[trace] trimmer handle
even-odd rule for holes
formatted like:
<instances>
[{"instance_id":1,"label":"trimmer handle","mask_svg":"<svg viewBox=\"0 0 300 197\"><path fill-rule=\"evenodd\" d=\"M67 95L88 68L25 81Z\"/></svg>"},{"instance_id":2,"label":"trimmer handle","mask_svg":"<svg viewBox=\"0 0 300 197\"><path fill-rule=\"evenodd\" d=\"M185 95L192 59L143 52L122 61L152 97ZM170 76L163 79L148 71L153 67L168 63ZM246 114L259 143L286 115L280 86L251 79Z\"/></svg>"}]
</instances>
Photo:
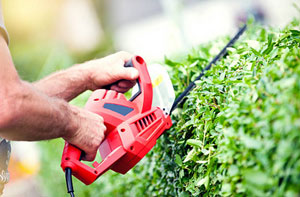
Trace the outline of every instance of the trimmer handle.
<instances>
[{"instance_id":1,"label":"trimmer handle","mask_svg":"<svg viewBox=\"0 0 300 197\"><path fill-rule=\"evenodd\" d=\"M153 93L151 79L148 72L146 64L142 57L138 56L135 56L130 60L125 63L125 67L133 67L137 69L139 73L139 76L137 80L137 83L139 90L136 94L132 96L129 100L137 104L141 113L151 109L152 103Z\"/></svg>"},{"instance_id":2,"label":"trimmer handle","mask_svg":"<svg viewBox=\"0 0 300 197\"><path fill-rule=\"evenodd\" d=\"M143 112L150 109L152 104L152 86L150 77L148 71L146 67L146 64L142 57L138 56L134 56L133 58L128 61L124 64L124 67L133 67L137 69L139 73L139 77L136 81L139 89L129 100L130 101L137 102L143 106L146 106L143 108L141 108L141 112ZM112 83L103 87L105 89L110 90L112 86L118 83L119 81ZM143 95L140 94L143 92ZM137 100L137 101L134 100L138 99ZM151 105L148 104L151 103Z\"/></svg>"},{"instance_id":3,"label":"trimmer handle","mask_svg":"<svg viewBox=\"0 0 300 197\"><path fill-rule=\"evenodd\" d=\"M135 56L124 65L126 67L133 67L137 69L139 73L139 76L137 80L139 91L128 101L123 94L110 90L96 90L91 96L86 104L85 109L100 115L104 118L104 123L107 128L106 137L121 124L132 117L150 110L152 106L152 83L144 60L139 56ZM108 150L101 163L95 162L93 164L93 168L81 162L82 151L66 141L62 157L61 166L64 172L66 168L71 168L73 175L86 184L89 184L96 180L99 176L106 172L116 162L127 153L119 139L109 143L120 145L112 151ZM132 109L126 116L119 111L125 108ZM103 148L107 142L105 138L101 145L105 153L106 148ZM112 106L115 108L107 107L107 106Z\"/></svg>"}]
</instances>

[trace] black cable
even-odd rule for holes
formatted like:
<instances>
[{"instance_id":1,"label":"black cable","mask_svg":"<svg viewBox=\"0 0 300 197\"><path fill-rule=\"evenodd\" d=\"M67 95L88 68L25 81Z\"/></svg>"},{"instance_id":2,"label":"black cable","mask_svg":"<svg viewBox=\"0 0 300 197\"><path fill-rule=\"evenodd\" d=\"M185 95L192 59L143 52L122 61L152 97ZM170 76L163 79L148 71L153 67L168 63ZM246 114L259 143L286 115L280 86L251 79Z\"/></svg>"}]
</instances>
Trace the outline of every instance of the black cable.
<instances>
[{"instance_id":1,"label":"black cable","mask_svg":"<svg viewBox=\"0 0 300 197\"><path fill-rule=\"evenodd\" d=\"M178 96L174 102L170 112L170 115L177 107L182 101L185 96L189 94L189 93L195 86L195 82L204 76L206 71L210 69L211 69L212 65L214 64L221 58L226 54L227 48L233 45L244 32L246 30L247 26L246 24L241 28L240 28L236 35L231 39L228 43L219 53L201 72L200 74L195 80L191 82L187 88Z\"/></svg>"},{"instance_id":2,"label":"black cable","mask_svg":"<svg viewBox=\"0 0 300 197\"><path fill-rule=\"evenodd\" d=\"M71 197L75 197L73 188L72 177L72 172L71 168L66 168L65 170L65 174L66 182L67 190Z\"/></svg>"}]
</instances>

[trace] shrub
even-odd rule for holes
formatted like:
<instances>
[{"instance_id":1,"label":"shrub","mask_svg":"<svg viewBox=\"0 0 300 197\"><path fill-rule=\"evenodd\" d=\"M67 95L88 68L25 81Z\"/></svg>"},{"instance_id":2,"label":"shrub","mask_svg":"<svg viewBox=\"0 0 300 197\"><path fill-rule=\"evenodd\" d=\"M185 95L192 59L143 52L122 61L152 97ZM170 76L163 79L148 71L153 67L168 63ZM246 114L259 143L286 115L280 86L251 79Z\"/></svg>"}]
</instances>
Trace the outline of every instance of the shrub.
<instances>
[{"instance_id":1,"label":"shrub","mask_svg":"<svg viewBox=\"0 0 300 197\"><path fill-rule=\"evenodd\" d=\"M228 55L220 61L198 82L196 87L187 98L185 103L173 114L174 125L171 129L161 136L153 150L132 170L124 176L112 172L105 174L89 187L75 181L75 191L78 196L213 196L300 196L300 47L300 40L299 21L295 20L285 28L281 30L249 24L248 30L233 47L229 49ZM174 61L166 58L165 62L169 67L170 73L177 95L194 79L213 56L217 54L230 38L226 37L201 46L192 50L189 54ZM60 154L49 156L53 149L58 149L61 153L63 146L62 141L58 140L40 144L44 148L42 174L43 179L48 180L51 175L56 177L54 181L63 187L62 191L47 181L45 185L56 189L55 194L66 192L62 172L59 166ZM79 98L76 102L85 103L85 99Z\"/></svg>"}]
</instances>

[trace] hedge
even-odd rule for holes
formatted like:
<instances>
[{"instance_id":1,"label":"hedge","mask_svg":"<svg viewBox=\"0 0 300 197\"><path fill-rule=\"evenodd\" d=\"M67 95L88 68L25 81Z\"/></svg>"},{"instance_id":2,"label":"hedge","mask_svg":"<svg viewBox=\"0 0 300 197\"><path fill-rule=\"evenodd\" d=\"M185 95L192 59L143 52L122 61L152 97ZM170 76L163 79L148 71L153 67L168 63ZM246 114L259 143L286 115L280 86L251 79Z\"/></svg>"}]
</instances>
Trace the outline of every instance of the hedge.
<instances>
[{"instance_id":1,"label":"hedge","mask_svg":"<svg viewBox=\"0 0 300 197\"><path fill-rule=\"evenodd\" d=\"M196 87L187 98L185 103L173 114L174 125L171 129L161 136L153 150L132 170L124 176L111 172L107 173L89 187L75 181L75 193L79 196L250 196L300 196L300 190L300 45L300 21L295 19L283 29L279 29L258 25L249 21L248 30L233 47L228 50L228 55L220 61L198 82ZM165 63L168 67L177 96L190 83L229 40L229 36L194 48L186 55L171 59L166 58ZM45 181L47 194L54 196L66 193L64 177L59 165L63 143L61 139L40 144L44 151L42 157L41 180ZM82 106L89 94L77 98L74 102Z\"/></svg>"}]
</instances>

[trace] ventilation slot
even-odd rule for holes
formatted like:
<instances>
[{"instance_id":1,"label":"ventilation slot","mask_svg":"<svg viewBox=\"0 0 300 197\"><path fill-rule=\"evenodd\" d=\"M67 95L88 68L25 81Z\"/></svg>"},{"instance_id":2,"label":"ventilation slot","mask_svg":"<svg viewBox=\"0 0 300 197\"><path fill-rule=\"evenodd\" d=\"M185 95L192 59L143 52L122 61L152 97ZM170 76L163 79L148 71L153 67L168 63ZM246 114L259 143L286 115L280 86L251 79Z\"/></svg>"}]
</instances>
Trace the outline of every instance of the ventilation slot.
<instances>
[{"instance_id":1,"label":"ventilation slot","mask_svg":"<svg viewBox=\"0 0 300 197\"><path fill-rule=\"evenodd\" d=\"M144 117L136 122L135 123L135 124L139 131L140 132L146 128L153 122L156 120L154 113L150 114Z\"/></svg>"}]
</instances>

